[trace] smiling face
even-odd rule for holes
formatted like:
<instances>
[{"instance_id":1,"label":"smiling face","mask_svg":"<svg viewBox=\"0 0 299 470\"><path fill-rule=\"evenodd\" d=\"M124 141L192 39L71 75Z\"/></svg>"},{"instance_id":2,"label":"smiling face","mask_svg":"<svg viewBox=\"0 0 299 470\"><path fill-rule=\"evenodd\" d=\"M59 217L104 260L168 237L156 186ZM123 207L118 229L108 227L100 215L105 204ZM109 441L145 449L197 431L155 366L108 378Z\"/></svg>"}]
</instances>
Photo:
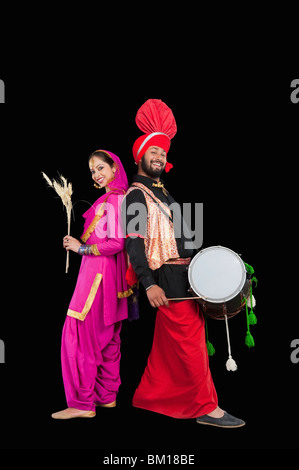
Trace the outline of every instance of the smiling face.
<instances>
[{"instance_id":1,"label":"smiling face","mask_svg":"<svg viewBox=\"0 0 299 470\"><path fill-rule=\"evenodd\" d=\"M97 156L93 156L89 161L89 166L91 173L92 178L101 188L106 187L109 182L114 179L116 168L115 163L112 167L101 158Z\"/></svg>"},{"instance_id":2,"label":"smiling face","mask_svg":"<svg viewBox=\"0 0 299 470\"><path fill-rule=\"evenodd\" d=\"M167 161L167 155L164 149L154 146L150 146L141 159L139 163L139 167L138 174L150 177L154 179L158 180L164 169Z\"/></svg>"}]
</instances>

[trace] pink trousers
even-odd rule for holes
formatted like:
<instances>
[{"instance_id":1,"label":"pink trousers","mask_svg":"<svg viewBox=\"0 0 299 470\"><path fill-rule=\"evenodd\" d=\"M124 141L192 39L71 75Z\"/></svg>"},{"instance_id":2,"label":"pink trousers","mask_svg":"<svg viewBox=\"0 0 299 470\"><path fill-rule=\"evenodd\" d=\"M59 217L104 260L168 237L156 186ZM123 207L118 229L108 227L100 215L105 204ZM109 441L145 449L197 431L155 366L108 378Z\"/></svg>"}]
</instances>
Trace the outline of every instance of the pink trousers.
<instances>
[{"instance_id":1,"label":"pink trousers","mask_svg":"<svg viewBox=\"0 0 299 470\"><path fill-rule=\"evenodd\" d=\"M103 319L98 310L91 308L84 321L81 321L67 315L62 334L61 359L63 379L67 403L68 407L72 407L84 410L95 410L95 404L105 404L113 402L116 398L117 393L121 382L120 377L120 338L121 322L116 323L108 326L104 325Z\"/></svg>"}]
</instances>

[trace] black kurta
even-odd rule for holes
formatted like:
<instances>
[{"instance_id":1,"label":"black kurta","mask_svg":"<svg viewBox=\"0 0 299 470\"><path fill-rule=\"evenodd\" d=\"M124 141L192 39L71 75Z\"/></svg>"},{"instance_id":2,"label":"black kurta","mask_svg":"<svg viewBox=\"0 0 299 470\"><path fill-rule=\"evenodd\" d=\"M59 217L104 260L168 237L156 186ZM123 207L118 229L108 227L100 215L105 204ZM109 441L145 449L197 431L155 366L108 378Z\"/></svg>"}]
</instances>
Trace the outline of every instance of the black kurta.
<instances>
[{"instance_id":1,"label":"black kurta","mask_svg":"<svg viewBox=\"0 0 299 470\"><path fill-rule=\"evenodd\" d=\"M146 290L151 285L157 284L165 291L166 297L170 298L179 297L185 297L189 295L188 291L189 287L187 269L186 265L165 264L155 271L150 269L146 258L145 251L144 239L140 237L132 237L128 236L126 240L126 248L133 268L139 280ZM173 217L175 236L179 255L183 258L187 258L192 256L194 249L185 249L185 241L191 240L190 234L186 236L186 224L183 228L183 221L182 217ZM136 214L128 215L128 208L130 204L138 202L147 207L143 191L138 188L126 195L124 209L124 218L126 230L126 235L130 235L127 229L128 225L136 216ZM137 182L141 183L150 189L159 200L169 206L176 202L168 192L166 196L161 189L151 185L157 181L141 175L137 175L133 177L133 182ZM144 222L144 227L139 227L138 233L146 236L146 225Z\"/></svg>"}]
</instances>

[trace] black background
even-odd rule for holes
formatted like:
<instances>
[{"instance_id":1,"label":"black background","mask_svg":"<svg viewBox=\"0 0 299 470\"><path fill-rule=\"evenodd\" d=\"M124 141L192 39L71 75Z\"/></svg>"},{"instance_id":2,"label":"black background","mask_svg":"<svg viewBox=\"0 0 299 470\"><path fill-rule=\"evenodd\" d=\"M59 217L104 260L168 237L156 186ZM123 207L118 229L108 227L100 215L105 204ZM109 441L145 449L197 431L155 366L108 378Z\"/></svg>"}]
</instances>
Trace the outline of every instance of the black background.
<instances>
[{"instance_id":1,"label":"black background","mask_svg":"<svg viewBox=\"0 0 299 470\"><path fill-rule=\"evenodd\" d=\"M0 336L6 346L6 363L0 365L1 449L12 450L12 459L26 451L43 452L49 459L61 450L69 459L81 451L86 462L93 458L100 464L104 455L145 455L149 453L195 454L196 458L213 450L256 451L298 450L298 433L294 424L298 418L298 366L290 361L290 342L298 336L296 221L296 162L298 139L299 106L290 102L290 83L297 76L260 68L198 70L198 65L181 58L179 67L170 69L166 64L153 70L134 64L103 66L53 68L44 64L33 73L25 70L17 76L9 71L0 75L6 86L6 104L1 106L2 208L3 309L0 318ZM110 150L120 156L129 178L136 172L131 150L134 141L140 134L134 120L137 109L149 98L161 98L173 110L178 126L168 157L175 167L164 178L166 187L178 202L204 202L203 248L220 244L240 253L245 261L254 267L259 286L255 289L257 324L251 330L257 346L250 350L245 346L246 322L244 311L230 321L232 351L239 368L235 373L226 371L227 348L224 323L209 321L209 335L217 354L209 360L221 407L246 421L246 426L238 430L223 430L197 425L194 420L179 420L133 408L130 402L142 374L151 345L155 315L142 291L140 300L141 319L136 323L123 322L121 375L122 381L116 409L99 409L94 420L54 421L50 414L66 406L60 366L60 341L62 328L80 264L80 257L71 252L69 273L65 275L65 252L62 247L62 238L66 233L66 214L59 199L40 176L43 170L50 178L62 174L72 182L74 211L71 232L76 238L82 234L82 214L101 193L93 187L87 163L89 153L99 148Z\"/></svg>"}]
</instances>

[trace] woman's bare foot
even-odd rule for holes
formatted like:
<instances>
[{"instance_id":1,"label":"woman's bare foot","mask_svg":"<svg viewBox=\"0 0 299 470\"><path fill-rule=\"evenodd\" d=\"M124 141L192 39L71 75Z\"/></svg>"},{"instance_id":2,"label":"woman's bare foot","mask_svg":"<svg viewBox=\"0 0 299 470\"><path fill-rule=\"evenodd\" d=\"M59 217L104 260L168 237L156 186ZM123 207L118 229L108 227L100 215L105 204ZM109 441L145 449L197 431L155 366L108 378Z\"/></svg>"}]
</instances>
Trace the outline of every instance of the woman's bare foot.
<instances>
[{"instance_id":1,"label":"woman's bare foot","mask_svg":"<svg viewBox=\"0 0 299 470\"><path fill-rule=\"evenodd\" d=\"M84 417L89 418L93 417L97 414L93 411L89 410L81 410L74 408L68 408L54 413L50 416L55 419L68 419Z\"/></svg>"}]
</instances>

